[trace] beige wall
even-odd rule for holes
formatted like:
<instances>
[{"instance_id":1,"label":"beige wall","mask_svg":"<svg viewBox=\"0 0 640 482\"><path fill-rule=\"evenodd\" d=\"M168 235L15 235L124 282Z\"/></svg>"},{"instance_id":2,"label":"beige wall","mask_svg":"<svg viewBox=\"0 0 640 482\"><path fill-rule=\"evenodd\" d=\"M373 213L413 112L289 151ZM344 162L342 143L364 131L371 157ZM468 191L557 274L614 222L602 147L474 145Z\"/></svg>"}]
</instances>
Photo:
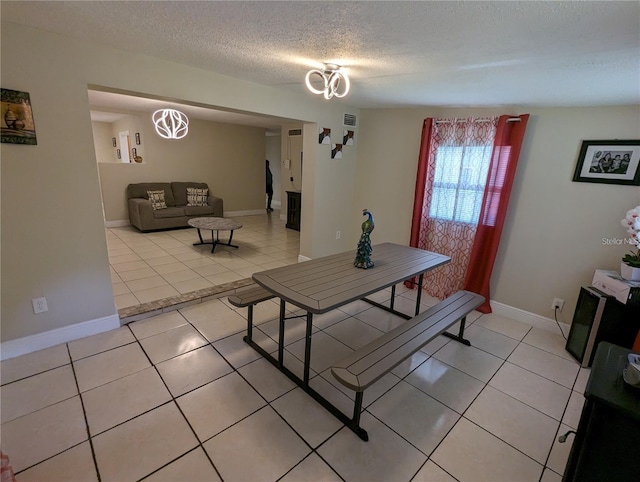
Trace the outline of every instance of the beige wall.
<instances>
[{"instance_id":1,"label":"beige wall","mask_svg":"<svg viewBox=\"0 0 640 482\"><path fill-rule=\"evenodd\" d=\"M163 139L154 132L150 117L141 115L141 137L145 147L143 164L128 164L98 163L99 168L106 222L128 220L128 214L125 193L128 183L185 181L206 182L213 195L223 198L225 212L264 209L264 171L265 137L263 128L245 126L191 119L189 125L189 133L185 138L177 140Z\"/></svg>"},{"instance_id":2,"label":"beige wall","mask_svg":"<svg viewBox=\"0 0 640 482\"><path fill-rule=\"evenodd\" d=\"M92 122L92 130L94 142L96 158L97 162L119 162L116 155L116 149L112 144L112 124L105 122Z\"/></svg>"},{"instance_id":3,"label":"beige wall","mask_svg":"<svg viewBox=\"0 0 640 482\"><path fill-rule=\"evenodd\" d=\"M430 108L363 110L361 114L358 171L356 178L356 206L368 207L375 215L376 228L372 235L374 242L393 241L405 244L409 241L417 160L423 118L428 117L460 117L531 113L528 124L504 231L492 279L491 297L499 302L553 319L551 303L554 296L567 301L560 320L571 323L580 285L589 285L595 269L619 270L620 258L627 249L623 246L603 246L602 238L626 237L620 223L627 210L640 204L640 187L571 182L582 140L601 139L637 139L640 131L640 105L603 107L563 108L439 109ZM352 232L352 243L357 241L358 232Z\"/></svg>"},{"instance_id":4,"label":"beige wall","mask_svg":"<svg viewBox=\"0 0 640 482\"><path fill-rule=\"evenodd\" d=\"M108 263L96 158L93 142L87 88L96 86L213 106L319 123L337 129L341 127L343 112L359 113L341 102L326 102L305 92L302 84L298 93L241 81L210 72L138 54L111 49L3 21L1 28L1 87L30 92L37 134L38 146L1 144L1 278L2 342L13 340L115 315ZM311 178L310 182L320 199L330 199L328 204L348 212L352 191L334 191L331 185L319 186ZM222 193L233 209L251 208L235 198L219 180L234 177L231 169L212 170L202 176ZM304 211L303 231L336 224L332 209L311 210ZM145 160L150 162L165 148L178 169L188 163L177 143L156 148L146 145ZM328 249L336 251L342 247L334 242L324 246L310 236L306 236L300 250L311 257ZM147 177L146 165L128 166L101 164L112 168L133 167L141 181L158 179L159 172ZM33 315L31 298L47 297L49 312ZM260 154L260 169L255 169L263 196L263 150ZM317 141L308 145L310 163L315 157L313 151L320 151ZM214 159L216 146L198 154L207 159ZM205 126L194 123L195 132L207 130ZM103 176L118 178L118 174L101 172ZM355 148L348 163L355 164ZM134 179L118 179L122 186ZM196 171L187 174L190 180Z\"/></svg>"},{"instance_id":5,"label":"beige wall","mask_svg":"<svg viewBox=\"0 0 640 482\"><path fill-rule=\"evenodd\" d=\"M617 269L624 247L602 246L601 238L625 236L619 223L627 209L640 204L640 188L570 182L582 139L637 138L640 130L639 106L579 108L430 109L424 108L358 111L339 101L325 102L304 92L294 93L237 80L206 71L128 52L114 50L2 22L1 86L30 92L39 145L33 146L1 144L1 303L2 315L1 338L3 342L114 315L98 178L86 87L95 85L173 99L300 120L303 127L304 174L302 212L301 254L310 258L354 248L360 233L361 208L369 208L377 218L373 241L408 242L421 123L425 116L454 116L531 113L513 195L492 284L492 297L500 302L551 318L551 299L558 296L568 301L562 320L570 321L579 286L589 283L594 268ZM163 151L176 163L150 174L147 165L101 165L100 175L113 177L114 192L107 195L117 199L127 182L153 180L189 165L178 145L146 146L145 161L151 163ZM359 115L354 146L344 150L343 160L330 159L330 147L318 144L318 126L331 128L339 140L344 112ZM199 171L216 190L220 178L228 179L235 173L225 170L208 173L204 170L188 172L189 181ZM47 296L49 312L38 315L32 313L31 298ZM125 179L114 172L107 173L105 168L131 168L137 179ZM263 150L255 181L263 197ZM207 160L213 159L215 146L196 154ZM200 136L207 126L196 125ZM343 234L340 240L334 239L337 229ZM143 142L151 135L144 127ZM109 213L116 220L123 214Z\"/></svg>"}]
</instances>

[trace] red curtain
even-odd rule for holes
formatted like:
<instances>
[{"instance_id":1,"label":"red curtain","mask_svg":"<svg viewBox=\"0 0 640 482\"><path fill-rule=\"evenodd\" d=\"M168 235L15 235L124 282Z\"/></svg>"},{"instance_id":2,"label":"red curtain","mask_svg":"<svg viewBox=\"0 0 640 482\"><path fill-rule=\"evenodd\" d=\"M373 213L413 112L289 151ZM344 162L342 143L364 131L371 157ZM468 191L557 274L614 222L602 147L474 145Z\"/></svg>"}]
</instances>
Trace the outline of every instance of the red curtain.
<instances>
[{"instance_id":1,"label":"red curtain","mask_svg":"<svg viewBox=\"0 0 640 482\"><path fill-rule=\"evenodd\" d=\"M463 250L454 256L448 252L444 252L441 246L430 246L429 236L424 233L434 228L443 232L442 226L436 225L428 219L430 196L428 186L432 176L433 166L430 166L430 158L435 158L434 149L439 142L433 138L434 120L430 118L424 119L415 189L410 246L441 252L452 257L448 271L436 270L427 274L425 278L427 292L440 298L448 296L451 289L456 290L461 286L465 289L483 295L487 300L478 310L484 313L491 313L489 287L493 267L505 218L518 160L529 114L517 116L518 120L511 116L501 116L498 120L477 229L469 224L468 229L475 230L475 236L468 251ZM467 272L459 281L454 282L446 279L458 275L459 267ZM454 239L467 234L453 228L452 235ZM415 287L415 279L404 283L411 288ZM430 221L434 226L427 226Z\"/></svg>"},{"instance_id":2,"label":"red curtain","mask_svg":"<svg viewBox=\"0 0 640 482\"><path fill-rule=\"evenodd\" d=\"M476 230L476 221L482 202L483 190L473 192L480 185L484 185L488 171L489 160L492 155L498 117L488 119L424 119L416 185L412 227L411 246L443 254L451 258L451 262L425 275L424 289L431 296L443 299L461 289L464 282ZM487 159L484 169L478 168L483 159ZM413 287L413 280L406 284Z\"/></svg>"},{"instance_id":3,"label":"red curtain","mask_svg":"<svg viewBox=\"0 0 640 482\"><path fill-rule=\"evenodd\" d=\"M519 115L519 121L509 121L513 116L503 116L499 117L495 143L476 234L470 256L470 260L464 284L464 289L477 293L485 297L486 302L477 309L483 313L490 313L490 280L506 215L520 152L529 115Z\"/></svg>"},{"instance_id":4,"label":"red curtain","mask_svg":"<svg viewBox=\"0 0 640 482\"><path fill-rule=\"evenodd\" d=\"M414 200L410 246L417 248L420 232L426 183L429 155L431 148L433 118L426 118L423 122L421 141L419 153L418 169L417 173Z\"/></svg>"}]
</instances>

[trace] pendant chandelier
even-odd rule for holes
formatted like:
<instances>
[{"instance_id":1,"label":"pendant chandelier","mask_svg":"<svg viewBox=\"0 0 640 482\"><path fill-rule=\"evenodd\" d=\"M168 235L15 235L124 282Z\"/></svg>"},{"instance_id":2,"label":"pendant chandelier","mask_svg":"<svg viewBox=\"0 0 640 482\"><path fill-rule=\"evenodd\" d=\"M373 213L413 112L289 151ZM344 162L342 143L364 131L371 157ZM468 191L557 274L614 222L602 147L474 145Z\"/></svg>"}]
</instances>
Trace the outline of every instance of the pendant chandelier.
<instances>
[{"instance_id":1,"label":"pendant chandelier","mask_svg":"<svg viewBox=\"0 0 640 482\"><path fill-rule=\"evenodd\" d=\"M157 134L166 139L180 139L185 137L188 132L188 117L183 113L174 109L160 109L153 113L152 117Z\"/></svg>"}]
</instances>

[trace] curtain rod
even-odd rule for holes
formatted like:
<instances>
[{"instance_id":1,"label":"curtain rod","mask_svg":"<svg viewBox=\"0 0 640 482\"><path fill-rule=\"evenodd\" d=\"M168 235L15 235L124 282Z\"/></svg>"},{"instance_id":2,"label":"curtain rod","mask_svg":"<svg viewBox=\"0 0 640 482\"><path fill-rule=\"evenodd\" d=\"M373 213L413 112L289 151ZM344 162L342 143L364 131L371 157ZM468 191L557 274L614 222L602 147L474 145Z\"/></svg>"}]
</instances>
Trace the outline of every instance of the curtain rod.
<instances>
[{"instance_id":1,"label":"curtain rod","mask_svg":"<svg viewBox=\"0 0 640 482\"><path fill-rule=\"evenodd\" d=\"M522 120L518 117L514 117L507 119L507 122L518 122ZM451 121L445 120L437 120L433 122L437 124L446 123ZM486 122L491 120L493 119L476 119L476 121L482 121ZM459 123L466 122L466 119L460 119L462 120L457 120L456 123Z\"/></svg>"}]
</instances>

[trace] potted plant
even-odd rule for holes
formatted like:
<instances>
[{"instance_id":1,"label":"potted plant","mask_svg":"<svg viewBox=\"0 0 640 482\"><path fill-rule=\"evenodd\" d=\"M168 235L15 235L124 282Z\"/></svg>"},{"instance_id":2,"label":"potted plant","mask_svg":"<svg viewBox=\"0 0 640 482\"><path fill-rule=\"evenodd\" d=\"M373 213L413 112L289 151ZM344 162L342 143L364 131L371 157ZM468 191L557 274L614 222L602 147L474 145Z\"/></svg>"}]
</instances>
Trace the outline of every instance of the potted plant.
<instances>
[{"instance_id":1,"label":"potted plant","mask_svg":"<svg viewBox=\"0 0 640 482\"><path fill-rule=\"evenodd\" d=\"M634 253L633 249L630 254L626 254L622 259L621 268L621 274L624 279L635 281L640 281L640 205L627 212L626 217L620 222L631 236L627 242L636 248Z\"/></svg>"}]
</instances>

